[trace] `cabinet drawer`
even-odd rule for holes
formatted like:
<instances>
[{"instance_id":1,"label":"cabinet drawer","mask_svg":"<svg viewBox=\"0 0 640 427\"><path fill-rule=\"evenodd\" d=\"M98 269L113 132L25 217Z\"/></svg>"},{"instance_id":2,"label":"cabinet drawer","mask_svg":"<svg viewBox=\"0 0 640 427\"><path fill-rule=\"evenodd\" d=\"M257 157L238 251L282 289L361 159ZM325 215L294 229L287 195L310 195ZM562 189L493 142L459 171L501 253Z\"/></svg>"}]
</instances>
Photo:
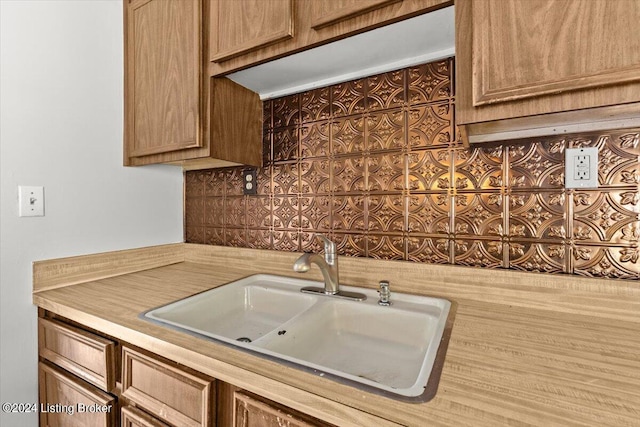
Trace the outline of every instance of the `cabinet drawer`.
<instances>
[{"instance_id":1,"label":"cabinet drawer","mask_svg":"<svg viewBox=\"0 0 640 427\"><path fill-rule=\"evenodd\" d=\"M123 347L122 361L123 383L123 391L122 395L132 402L154 414L163 420L175 425L186 426L214 426L214 381L203 376L189 373L129 348Z\"/></svg>"},{"instance_id":2,"label":"cabinet drawer","mask_svg":"<svg viewBox=\"0 0 640 427\"><path fill-rule=\"evenodd\" d=\"M39 362L40 425L40 426L51 427L55 426L78 427L91 426L102 427L111 427L116 425L117 414L116 398L81 380L45 362Z\"/></svg>"},{"instance_id":3,"label":"cabinet drawer","mask_svg":"<svg viewBox=\"0 0 640 427\"><path fill-rule=\"evenodd\" d=\"M255 398L242 392L236 391L234 394L234 416L233 427L240 427L279 426L298 427L330 427L330 425L274 403Z\"/></svg>"},{"instance_id":4,"label":"cabinet drawer","mask_svg":"<svg viewBox=\"0 0 640 427\"><path fill-rule=\"evenodd\" d=\"M109 340L88 332L56 321L39 318L39 355L57 365L106 391L112 391L115 386L115 343Z\"/></svg>"},{"instance_id":5,"label":"cabinet drawer","mask_svg":"<svg viewBox=\"0 0 640 427\"><path fill-rule=\"evenodd\" d=\"M169 425L134 407L127 406L127 407L122 408L121 415L121 427L169 427Z\"/></svg>"}]
</instances>

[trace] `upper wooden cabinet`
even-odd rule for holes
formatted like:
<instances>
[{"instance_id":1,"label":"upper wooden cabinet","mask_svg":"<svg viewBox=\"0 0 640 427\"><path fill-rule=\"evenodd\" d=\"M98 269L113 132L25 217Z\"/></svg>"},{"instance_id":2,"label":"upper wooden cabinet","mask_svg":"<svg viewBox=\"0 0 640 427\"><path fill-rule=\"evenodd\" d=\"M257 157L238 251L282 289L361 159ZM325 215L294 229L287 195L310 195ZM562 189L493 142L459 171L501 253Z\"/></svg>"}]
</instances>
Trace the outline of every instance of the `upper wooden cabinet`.
<instances>
[{"instance_id":1,"label":"upper wooden cabinet","mask_svg":"<svg viewBox=\"0 0 640 427\"><path fill-rule=\"evenodd\" d=\"M317 1L312 3L311 16L311 27L315 30L349 19L354 18L358 16L384 7L403 0L334 0L332 1Z\"/></svg>"},{"instance_id":2,"label":"upper wooden cabinet","mask_svg":"<svg viewBox=\"0 0 640 427\"><path fill-rule=\"evenodd\" d=\"M544 122L553 126L578 122L591 123L595 121L618 121L615 126L628 122L640 114L640 107L631 105L626 108L600 108L640 101L640 34L633 29L640 20L640 2L633 0L458 0L456 4L456 103L457 121L459 125L506 120L551 113L566 113L576 110L597 109L548 117L533 122L520 119L510 122L495 123L494 130L507 136L508 132L533 126L544 127ZM471 140L479 134L490 134L492 130L491 122L465 128Z\"/></svg>"},{"instance_id":3,"label":"upper wooden cabinet","mask_svg":"<svg viewBox=\"0 0 640 427\"><path fill-rule=\"evenodd\" d=\"M211 0L210 55L209 74L213 76L222 75L323 44L379 27L453 4L452 0Z\"/></svg>"},{"instance_id":4,"label":"upper wooden cabinet","mask_svg":"<svg viewBox=\"0 0 640 427\"><path fill-rule=\"evenodd\" d=\"M231 1L213 1L211 9L211 25L213 29L211 37L210 53L212 61L220 61L232 58L253 50L293 37L294 33L293 15L294 11L294 0L235 0Z\"/></svg>"},{"instance_id":5,"label":"upper wooden cabinet","mask_svg":"<svg viewBox=\"0 0 640 427\"><path fill-rule=\"evenodd\" d=\"M150 0L137 0L129 3L127 21L127 62L129 78L128 82L128 101L130 121L128 131L130 156L137 157L203 146L203 137L199 128L202 106L203 81L200 77L200 68L202 47L201 40L201 5L199 0L168 1Z\"/></svg>"},{"instance_id":6,"label":"upper wooden cabinet","mask_svg":"<svg viewBox=\"0 0 640 427\"><path fill-rule=\"evenodd\" d=\"M125 114L124 165L139 165L155 163L178 163L187 168L198 168L244 164L261 166L261 150L262 106L258 95L224 78L212 79L207 75L208 53L209 0L129 0L124 2L125 42ZM213 123L225 125L214 129Z\"/></svg>"}]
</instances>

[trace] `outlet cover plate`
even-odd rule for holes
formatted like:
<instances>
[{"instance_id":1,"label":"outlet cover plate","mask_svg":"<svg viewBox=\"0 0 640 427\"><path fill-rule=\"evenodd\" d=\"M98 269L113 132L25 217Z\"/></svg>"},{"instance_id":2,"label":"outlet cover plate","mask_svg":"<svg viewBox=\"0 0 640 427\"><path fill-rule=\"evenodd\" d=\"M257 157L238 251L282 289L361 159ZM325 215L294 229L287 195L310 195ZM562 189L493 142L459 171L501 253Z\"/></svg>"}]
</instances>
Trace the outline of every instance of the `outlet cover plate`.
<instances>
[{"instance_id":1,"label":"outlet cover plate","mask_svg":"<svg viewBox=\"0 0 640 427\"><path fill-rule=\"evenodd\" d=\"M565 149L565 188L578 188L583 189L598 188L598 147L580 147L578 148L569 148Z\"/></svg>"},{"instance_id":2,"label":"outlet cover plate","mask_svg":"<svg viewBox=\"0 0 640 427\"><path fill-rule=\"evenodd\" d=\"M257 195L257 173L255 169L247 169L242 171L243 179L243 195Z\"/></svg>"}]
</instances>

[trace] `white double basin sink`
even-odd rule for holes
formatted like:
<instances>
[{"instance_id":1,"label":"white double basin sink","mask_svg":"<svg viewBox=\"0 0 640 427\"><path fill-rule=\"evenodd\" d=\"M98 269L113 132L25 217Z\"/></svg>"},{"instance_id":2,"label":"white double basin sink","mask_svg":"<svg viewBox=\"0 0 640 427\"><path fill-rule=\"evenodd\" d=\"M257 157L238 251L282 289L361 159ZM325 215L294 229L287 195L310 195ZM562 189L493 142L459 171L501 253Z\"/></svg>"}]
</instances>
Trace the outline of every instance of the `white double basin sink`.
<instances>
[{"instance_id":1,"label":"white double basin sink","mask_svg":"<svg viewBox=\"0 0 640 427\"><path fill-rule=\"evenodd\" d=\"M248 277L177 301L143 313L143 318L165 325L262 354L268 357L311 369L323 376L372 388L394 396L414 398L424 394L445 328L451 303L444 299L392 293L392 306L379 306L376 290L341 286L342 290L357 291L368 296L365 301L351 301L320 295L301 293L300 289L307 286L323 286L323 283L263 274Z\"/></svg>"}]
</instances>

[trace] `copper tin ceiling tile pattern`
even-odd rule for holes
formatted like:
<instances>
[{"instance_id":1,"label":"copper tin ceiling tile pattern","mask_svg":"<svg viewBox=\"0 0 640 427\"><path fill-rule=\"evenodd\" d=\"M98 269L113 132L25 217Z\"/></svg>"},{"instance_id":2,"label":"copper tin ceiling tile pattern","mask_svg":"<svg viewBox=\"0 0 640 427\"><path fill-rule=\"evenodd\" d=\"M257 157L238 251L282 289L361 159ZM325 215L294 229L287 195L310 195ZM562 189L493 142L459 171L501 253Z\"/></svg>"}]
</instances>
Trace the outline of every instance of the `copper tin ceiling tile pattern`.
<instances>
[{"instance_id":1,"label":"copper tin ceiling tile pattern","mask_svg":"<svg viewBox=\"0 0 640 427\"><path fill-rule=\"evenodd\" d=\"M513 141L469 149L461 147L454 120L453 58L271 100L264 102L264 166L257 171L258 195L242 196L241 183L243 167L186 172L185 179L185 238L187 242L289 251L319 252L323 250L314 235L323 232L335 241L342 255L491 268L499 268L638 280L640 275L640 128ZM564 189L564 149L587 146L599 148L599 189L589 190Z\"/></svg>"}]
</instances>

